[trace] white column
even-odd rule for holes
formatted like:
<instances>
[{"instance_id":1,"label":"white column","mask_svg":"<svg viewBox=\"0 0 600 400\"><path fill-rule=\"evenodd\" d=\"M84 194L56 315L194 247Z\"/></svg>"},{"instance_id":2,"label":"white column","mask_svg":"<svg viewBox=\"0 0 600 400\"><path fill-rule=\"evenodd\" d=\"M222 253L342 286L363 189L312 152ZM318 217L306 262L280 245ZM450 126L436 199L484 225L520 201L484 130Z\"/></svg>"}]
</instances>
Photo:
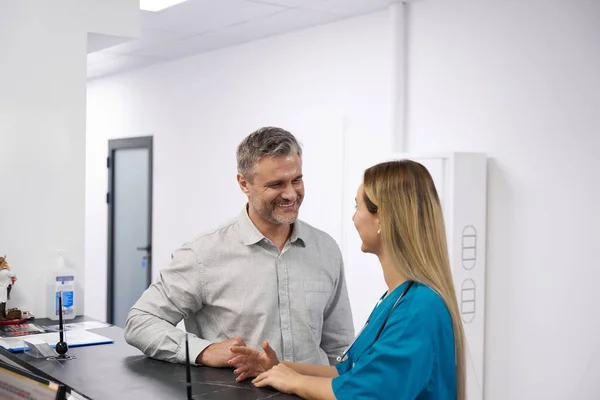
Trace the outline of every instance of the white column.
<instances>
[{"instance_id":1,"label":"white column","mask_svg":"<svg viewBox=\"0 0 600 400\"><path fill-rule=\"evenodd\" d=\"M394 142L394 150L397 152L404 152L407 150L406 135L405 107L406 91L406 30L405 5L404 1L396 0L390 4L389 8L390 16L390 32L391 38L390 43L391 65L391 122L392 134Z\"/></svg>"}]
</instances>

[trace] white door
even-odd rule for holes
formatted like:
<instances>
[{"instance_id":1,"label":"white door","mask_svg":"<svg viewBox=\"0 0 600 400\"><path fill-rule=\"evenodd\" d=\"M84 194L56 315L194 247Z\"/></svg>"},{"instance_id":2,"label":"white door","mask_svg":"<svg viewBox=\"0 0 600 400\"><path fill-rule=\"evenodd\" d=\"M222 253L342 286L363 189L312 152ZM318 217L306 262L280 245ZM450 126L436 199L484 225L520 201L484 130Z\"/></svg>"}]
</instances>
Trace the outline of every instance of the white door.
<instances>
[{"instance_id":1,"label":"white door","mask_svg":"<svg viewBox=\"0 0 600 400\"><path fill-rule=\"evenodd\" d=\"M108 294L107 321L119 327L124 327L127 315L131 307L151 283L151 265L152 187L152 137L113 140L109 141L109 192L108 196L109 210L108 220L109 225L108 284L107 283Z\"/></svg>"}]
</instances>

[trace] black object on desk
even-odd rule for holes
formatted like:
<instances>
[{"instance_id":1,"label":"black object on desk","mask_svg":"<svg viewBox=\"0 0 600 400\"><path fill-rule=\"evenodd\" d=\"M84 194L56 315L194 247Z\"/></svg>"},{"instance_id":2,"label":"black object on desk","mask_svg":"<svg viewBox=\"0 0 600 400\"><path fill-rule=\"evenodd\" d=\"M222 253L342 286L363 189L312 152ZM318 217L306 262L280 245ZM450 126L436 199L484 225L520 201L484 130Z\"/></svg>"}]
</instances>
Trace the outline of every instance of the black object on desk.
<instances>
[{"instance_id":1,"label":"black object on desk","mask_svg":"<svg viewBox=\"0 0 600 400\"><path fill-rule=\"evenodd\" d=\"M117 399L156 399L165 400L186 398L186 366L152 359L145 356L138 350L125 342L122 328L112 327L91 330L96 333L116 341L111 344L69 348L76 358L67 362L58 360L33 359L25 353L11 353L0 348L0 352L36 374L61 383L92 400ZM283 394L269 388L256 388L250 383L250 379L240 383L236 382L232 368L193 367L190 372L194 398L206 400L256 400L261 399L286 400L299 399L295 396ZM42 319L35 322L42 325L49 323ZM78 317L74 322L80 322Z\"/></svg>"},{"instance_id":2,"label":"black object on desk","mask_svg":"<svg viewBox=\"0 0 600 400\"><path fill-rule=\"evenodd\" d=\"M186 353L186 380L187 396L187 400L192 400L192 394L191 373L190 358L189 351L188 334L186 333L185 347Z\"/></svg>"},{"instance_id":3,"label":"black object on desk","mask_svg":"<svg viewBox=\"0 0 600 400\"><path fill-rule=\"evenodd\" d=\"M64 339L64 329L63 316L62 291L60 291L58 300L59 314L59 343L58 341L55 347L55 351L61 356L64 357L68 350L68 346Z\"/></svg>"}]
</instances>

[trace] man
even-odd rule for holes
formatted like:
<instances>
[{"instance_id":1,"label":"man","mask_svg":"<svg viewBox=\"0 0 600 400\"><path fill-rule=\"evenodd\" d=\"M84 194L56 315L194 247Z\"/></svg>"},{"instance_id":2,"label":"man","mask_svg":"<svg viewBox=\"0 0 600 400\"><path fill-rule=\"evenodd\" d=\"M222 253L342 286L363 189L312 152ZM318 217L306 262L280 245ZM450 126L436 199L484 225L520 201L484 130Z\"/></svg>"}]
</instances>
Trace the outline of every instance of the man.
<instances>
[{"instance_id":1,"label":"man","mask_svg":"<svg viewBox=\"0 0 600 400\"><path fill-rule=\"evenodd\" d=\"M188 243L174 252L171 264L161 272L158 281L148 288L130 311L125 328L125 340L151 357L172 362L185 362L185 333L175 327L183 319L189 334L190 360L196 364L224 368L233 356L229 349L234 345L246 345L257 349L265 338L284 360L307 363L332 364L352 341L354 333L340 249L330 236L297 219L304 194L301 147L292 134L280 128L264 127L251 134L240 143L237 150L238 183L249 202L236 219Z\"/></svg>"}]
</instances>

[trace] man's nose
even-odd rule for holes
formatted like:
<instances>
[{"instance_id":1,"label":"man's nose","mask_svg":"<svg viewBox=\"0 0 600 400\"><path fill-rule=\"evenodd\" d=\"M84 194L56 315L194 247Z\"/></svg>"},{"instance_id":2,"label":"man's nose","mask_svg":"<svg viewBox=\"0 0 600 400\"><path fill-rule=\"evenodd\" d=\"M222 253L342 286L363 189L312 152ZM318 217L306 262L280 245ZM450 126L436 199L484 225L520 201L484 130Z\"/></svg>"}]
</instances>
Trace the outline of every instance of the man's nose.
<instances>
[{"instance_id":1,"label":"man's nose","mask_svg":"<svg viewBox=\"0 0 600 400\"><path fill-rule=\"evenodd\" d=\"M297 193L293 185L289 184L285 187L283 194L281 196L288 200L295 200L297 197Z\"/></svg>"}]
</instances>

